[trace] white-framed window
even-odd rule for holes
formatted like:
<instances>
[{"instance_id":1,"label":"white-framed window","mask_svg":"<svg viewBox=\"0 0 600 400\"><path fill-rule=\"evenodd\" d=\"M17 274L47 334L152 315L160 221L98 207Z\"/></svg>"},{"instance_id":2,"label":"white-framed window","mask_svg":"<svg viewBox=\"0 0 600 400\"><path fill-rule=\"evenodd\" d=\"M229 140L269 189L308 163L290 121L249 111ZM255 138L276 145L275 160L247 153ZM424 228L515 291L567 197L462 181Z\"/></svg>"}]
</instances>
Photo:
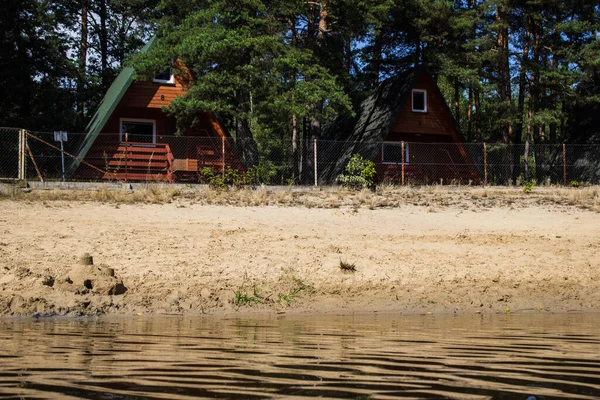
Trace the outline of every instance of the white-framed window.
<instances>
[{"instance_id":1,"label":"white-framed window","mask_svg":"<svg viewBox=\"0 0 600 400\"><path fill-rule=\"evenodd\" d=\"M423 112L423 113L427 112L427 90L413 89L412 92L412 111L415 112Z\"/></svg>"},{"instance_id":2,"label":"white-framed window","mask_svg":"<svg viewBox=\"0 0 600 400\"><path fill-rule=\"evenodd\" d=\"M401 142L383 142L382 145L382 164L390 164L394 165L398 164L402 164L403 160L405 165L409 164L409 143L404 141L404 160L402 157L402 146Z\"/></svg>"},{"instance_id":3,"label":"white-framed window","mask_svg":"<svg viewBox=\"0 0 600 400\"><path fill-rule=\"evenodd\" d=\"M146 119L124 118L120 118L120 142L126 142L139 143L151 145L156 143L156 120Z\"/></svg>"},{"instance_id":4,"label":"white-framed window","mask_svg":"<svg viewBox=\"0 0 600 400\"><path fill-rule=\"evenodd\" d=\"M154 79L153 80L154 83L169 84L175 84L175 81L173 73L172 68L169 68L155 75Z\"/></svg>"}]
</instances>

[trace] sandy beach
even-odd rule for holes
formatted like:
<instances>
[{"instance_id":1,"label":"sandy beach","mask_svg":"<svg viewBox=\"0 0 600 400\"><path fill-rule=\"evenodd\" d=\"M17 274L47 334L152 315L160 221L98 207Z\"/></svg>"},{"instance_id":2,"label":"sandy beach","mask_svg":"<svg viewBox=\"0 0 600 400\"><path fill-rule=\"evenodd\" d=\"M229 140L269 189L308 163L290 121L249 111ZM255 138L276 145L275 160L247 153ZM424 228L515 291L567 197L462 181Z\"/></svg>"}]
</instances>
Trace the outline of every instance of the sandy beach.
<instances>
[{"instance_id":1,"label":"sandy beach","mask_svg":"<svg viewBox=\"0 0 600 400\"><path fill-rule=\"evenodd\" d=\"M512 200L491 202L494 196L476 189L456 200L457 195L441 190L423 201L401 199L383 206L350 206L343 196L327 207L287 206L276 201L250 206L211 204L186 195L158 204L87 201L4 199L0 203L0 316L35 315L292 313L329 313L384 312L420 313L571 312L600 310L600 213L589 207L534 200L516 189ZM94 266L78 265L78 260L85 252L93 256ZM339 264L354 265L355 271L343 271Z\"/></svg>"}]
</instances>

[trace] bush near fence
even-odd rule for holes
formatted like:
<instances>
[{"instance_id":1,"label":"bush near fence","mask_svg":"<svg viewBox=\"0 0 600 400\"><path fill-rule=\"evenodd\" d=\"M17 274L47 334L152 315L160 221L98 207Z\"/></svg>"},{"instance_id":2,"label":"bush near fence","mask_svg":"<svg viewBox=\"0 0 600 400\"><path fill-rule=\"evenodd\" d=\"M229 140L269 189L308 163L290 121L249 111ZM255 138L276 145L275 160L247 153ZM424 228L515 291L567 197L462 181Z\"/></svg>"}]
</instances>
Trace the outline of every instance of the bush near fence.
<instances>
[{"instance_id":1,"label":"bush near fence","mask_svg":"<svg viewBox=\"0 0 600 400\"><path fill-rule=\"evenodd\" d=\"M469 184L506 185L515 183L534 182L541 184L575 185L600 183L600 146L575 144L544 144L518 145L490 143L464 143L460 144L395 142L357 143L315 139L299 143L297 156L295 161L290 149L281 150L272 146L259 146L258 161L254 166L246 165L242 168L252 184L283 185L335 185L337 176L342 173L352 154L360 153L374 161L378 175L376 179L378 183L411 184ZM62 158L59 142L55 142L53 132L30 132L15 128L0 128L0 180L33 180L62 181ZM199 142L206 141L214 142L214 138L171 136L158 136L157 142L170 143L190 160L194 159ZM63 142L65 163L70 166L85 134L69 133L67 142ZM215 167L215 173L225 173L232 164L231 156L220 153L221 145L215 145L215 158L223 164ZM228 148L238 151L242 144L229 140ZM201 177L199 170L196 178L199 183ZM66 176L67 180L74 180L72 175Z\"/></svg>"}]
</instances>

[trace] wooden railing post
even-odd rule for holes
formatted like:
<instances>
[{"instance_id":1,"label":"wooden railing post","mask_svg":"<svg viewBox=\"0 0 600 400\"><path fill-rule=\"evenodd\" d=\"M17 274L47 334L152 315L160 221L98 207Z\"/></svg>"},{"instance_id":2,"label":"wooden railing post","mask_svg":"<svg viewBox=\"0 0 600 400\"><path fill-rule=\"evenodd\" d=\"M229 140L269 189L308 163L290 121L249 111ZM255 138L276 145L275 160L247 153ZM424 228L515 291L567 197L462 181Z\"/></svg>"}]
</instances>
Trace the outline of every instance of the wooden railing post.
<instances>
[{"instance_id":1,"label":"wooden railing post","mask_svg":"<svg viewBox=\"0 0 600 400\"><path fill-rule=\"evenodd\" d=\"M485 142L483 143L484 161L484 186L487 186L488 182L487 171L487 147Z\"/></svg>"},{"instance_id":2,"label":"wooden railing post","mask_svg":"<svg viewBox=\"0 0 600 400\"><path fill-rule=\"evenodd\" d=\"M401 141L401 185L404 186L405 184L405 142L403 141Z\"/></svg>"}]
</instances>

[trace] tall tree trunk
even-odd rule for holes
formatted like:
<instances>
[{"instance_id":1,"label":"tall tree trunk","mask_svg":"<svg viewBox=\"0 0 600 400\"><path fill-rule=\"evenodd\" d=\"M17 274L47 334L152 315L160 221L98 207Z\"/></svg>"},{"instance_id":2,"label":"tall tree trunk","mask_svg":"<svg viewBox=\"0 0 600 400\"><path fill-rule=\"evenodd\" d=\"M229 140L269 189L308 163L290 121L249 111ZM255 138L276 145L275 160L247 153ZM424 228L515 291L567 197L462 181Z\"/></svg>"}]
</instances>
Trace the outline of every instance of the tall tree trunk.
<instances>
[{"instance_id":1,"label":"tall tree trunk","mask_svg":"<svg viewBox=\"0 0 600 400\"><path fill-rule=\"evenodd\" d=\"M506 144L510 143L510 138L509 131L511 130L510 121L508 123L511 98L510 74L508 45L509 41L508 18L507 9L509 4L504 0L498 2L496 13L496 22L498 25L497 46L498 50L498 93L502 108L501 117L506 120L502 122L502 130L503 142Z\"/></svg>"},{"instance_id":2,"label":"tall tree trunk","mask_svg":"<svg viewBox=\"0 0 600 400\"><path fill-rule=\"evenodd\" d=\"M455 78L454 91L454 97L455 113L455 117L456 123L460 130L460 93L459 82L458 78Z\"/></svg>"},{"instance_id":3,"label":"tall tree trunk","mask_svg":"<svg viewBox=\"0 0 600 400\"><path fill-rule=\"evenodd\" d=\"M250 130L248 121L246 118L236 117L236 141L238 152L242 157L246 170L257 164L259 160L258 148Z\"/></svg>"},{"instance_id":4,"label":"tall tree trunk","mask_svg":"<svg viewBox=\"0 0 600 400\"><path fill-rule=\"evenodd\" d=\"M311 2L308 2L307 15L306 39L307 47L312 50L313 49L316 37L315 31L316 26L315 3Z\"/></svg>"},{"instance_id":5,"label":"tall tree trunk","mask_svg":"<svg viewBox=\"0 0 600 400\"><path fill-rule=\"evenodd\" d=\"M539 108L539 100L540 96L539 83L539 76L537 68L539 68L540 56L540 26L532 21L530 29L533 33L533 57L532 64L534 68L531 75L530 92L530 103L532 126L532 135L534 147L535 175L537 181L541 182L543 174L542 166L543 164L543 156L542 154L539 125L532 122Z\"/></svg>"},{"instance_id":6,"label":"tall tree trunk","mask_svg":"<svg viewBox=\"0 0 600 400\"><path fill-rule=\"evenodd\" d=\"M374 40L373 49L373 56L371 62L372 74L373 72L373 78L371 86L372 88L376 87L379 83L379 79L381 71L382 59L383 44L382 42L381 31L376 31Z\"/></svg>"},{"instance_id":7,"label":"tall tree trunk","mask_svg":"<svg viewBox=\"0 0 600 400\"><path fill-rule=\"evenodd\" d=\"M293 173L293 178L295 182L299 177L301 168L300 165L300 160L298 148L298 142L299 140L298 135L297 116L294 112L292 115L292 151ZM291 39L293 48L297 48L297 39L296 18L294 17L289 21L292 38ZM296 88L297 80L296 71L294 67L291 76L291 86L294 91ZM296 96L292 95L292 103L295 103L295 97Z\"/></svg>"},{"instance_id":8,"label":"tall tree trunk","mask_svg":"<svg viewBox=\"0 0 600 400\"><path fill-rule=\"evenodd\" d=\"M297 118L296 114L292 114L292 148L293 170L293 178L294 180L298 179L300 171L298 151L298 135Z\"/></svg>"},{"instance_id":9,"label":"tall tree trunk","mask_svg":"<svg viewBox=\"0 0 600 400\"><path fill-rule=\"evenodd\" d=\"M345 55L344 62L344 69L347 74L351 74L350 73L352 66L353 61L352 46L352 37L350 32L347 32L345 36L344 43L344 51Z\"/></svg>"},{"instance_id":10,"label":"tall tree trunk","mask_svg":"<svg viewBox=\"0 0 600 400\"><path fill-rule=\"evenodd\" d=\"M77 106L78 124L82 129L85 116L85 89L86 81L87 61L88 39L88 5L87 7L88 0L81 0L81 31L80 44L79 63L78 67L79 71L78 76L78 97Z\"/></svg>"},{"instance_id":11,"label":"tall tree trunk","mask_svg":"<svg viewBox=\"0 0 600 400\"><path fill-rule=\"evenodd\" d=\"M480 91L479 87L474 89L475 105L475 118L476 138L477 142L483 142L482 132L481 127L481 106Z\"/></svg>"},{"instance_id":12,"label":"tall tree trunk","mask_svg":"<svg viewBox=\"0 0 600 400\"><path fill-rule=\"evenodd\" d=\"M473 139L472 136L472 119L473 97L473 90L470 86L468 92L468 98L467 119L467 142L471 143Z\"/></svg>"},{"instance_id":13,"label":"tall tree trunk","mask_svg":"<svg viewBox=\"0 0 600 400\"><path fill-rule=\"evenodd\" d=\"M416 41L415 48L414 62L415 66L417 66L421 64L422 56L421 52L422 50L422 44L420 40L420 39Z\"/></svg>"},{"instance_id":14,"label":"tall tree trunk","mask_svg":"<svg viewBox=\"0 0 600 400\"><path fill-rule=\"evenodd\" d=\"M482 142L480 121L480 109L478 89L474 87L473 82L470 82L469 87L469 105L467 117L468 119L468 127L467 132L468 140L472 142L472 119L473 107L475 107L476 129L476 139L478 142ZM471 40L475 41L477 37L477 20L474 20L471 29ZM472 10L477 10L477 0L472 0L470 4ZM473 57L476 57L477 48L474 45L473 50ZM479 70L477 72L479 76L482 71ZM481 82L480 77L477 83ZM478 16L480 13L476 12Z\"/></svg>"},{"instance_id":15,"label":"tall tree trunk","mask_svg":"<svg viewBox=\"0 0 600 400\"><path fill-rule=\"evenodd\" d=\"M119 65L123 65L125 61L126 56L124 43L120 42L119 41L118 48L117 46L118 50ZM119 38L123 38L126 37L125 21L123 19L119 25ZM120 18L124 19L124 15Z\"/></svg>"},{"instance_id":16,"label":"tall tree trunk","mask_svg":"<svg viewBox=\"0 0 600 400\"><path fill-rule=\"evenodd\" d=\"M516 128L514 144L515 142L515 148L513 160L515 167L513 171L513 181L515 184L521 172L521 165L520 161L521 151L520 146L522 142L523 130L524 122L526 118L524 114L526 78L529 54L529 49L531 45L531 32L527 29L523 48L523 52L521 61L519 77L518 111L519 122Z\"/></svg>"},{"instance_id":17,"label":"tall tree trunk","mask_svg":"<svg viewBox=\"0 0 600 400\"><path fill-rule=\"evenodd\" d=\"M100 38L101 74L101 80L103 88L106 90L110 84L109 80L108 71L108 40L107 21L108 19L107 0L100 0L100 10L99 14L100 22Z\"/></svg>"},{"instance_id":18,"label":"tall tree trunk","mask_svg":"<svg viewBox=\"0 0 600 400\"><path fill-rule=\"evenodd\" d=\"M304 140L304 152L306 155L304 162L305 173L303 173L303 183L308 183L309 181L311 171L314 171L314 158L308 156L312 154L313 142L314 139L320 136L321 132L321 114L323 107L323 101L318 101L313 108L313 112L309 113L311 117L308 136L305 131ZM319 3L319 16L316 45L321 48L326 48L326 34L328 31L328 25L327 16L328 18L327 2L323 0Z\"/></svg>"},{"instance_id":19,"label":"tall tree trunk","mask_svg":"<svg viewBox=\"0 0 600 400\"><path fill-rule=\"evenodd\" d=\"M508 15L508 4L507 0L498 0L496 11L496 23L498 27L497 41L498 57L497 69L498 79L498 94L500 106L500 117L502 120L502 135L503 143L507 145L510 143L510 139L512 128L510 121L511 94L510 81L510 73L508 43L509 42ZM506 147L503 153L503 163L505 166L503 174L504 180L507 184L511 178L511 170L512 160L510 148Z\"/></svg>"},{"instance_id":20,"label":"tall tree trunk","mask_svg":"<svg viewBox=\"0 0 600 400\"><path fill-rule=\"evenodd\" d=\"M557 82L554 77L551 82L550 102L550 106L553 111L555 111L557 107L557 89L556 91ZM556 143L557 135L557 125L554 121L549 124L549 142L553 144ZM551 68L553 72L558 72L558 59L555 53L552 57Z\"/></svg>"},{"instance_id":21,"label":"tall tree trunk","mask_svg":"<svg viewBox=\"0 0 600 400\"><path fill-rule=\"evenodd\" d=\"M326 34L328 31L327 19L328 15L327 6L327 2L323 0L319 5L320 6L319 11L319 21L318 28L317 37L320 42L324 41Z\"/></svg>"}]
</instances>

